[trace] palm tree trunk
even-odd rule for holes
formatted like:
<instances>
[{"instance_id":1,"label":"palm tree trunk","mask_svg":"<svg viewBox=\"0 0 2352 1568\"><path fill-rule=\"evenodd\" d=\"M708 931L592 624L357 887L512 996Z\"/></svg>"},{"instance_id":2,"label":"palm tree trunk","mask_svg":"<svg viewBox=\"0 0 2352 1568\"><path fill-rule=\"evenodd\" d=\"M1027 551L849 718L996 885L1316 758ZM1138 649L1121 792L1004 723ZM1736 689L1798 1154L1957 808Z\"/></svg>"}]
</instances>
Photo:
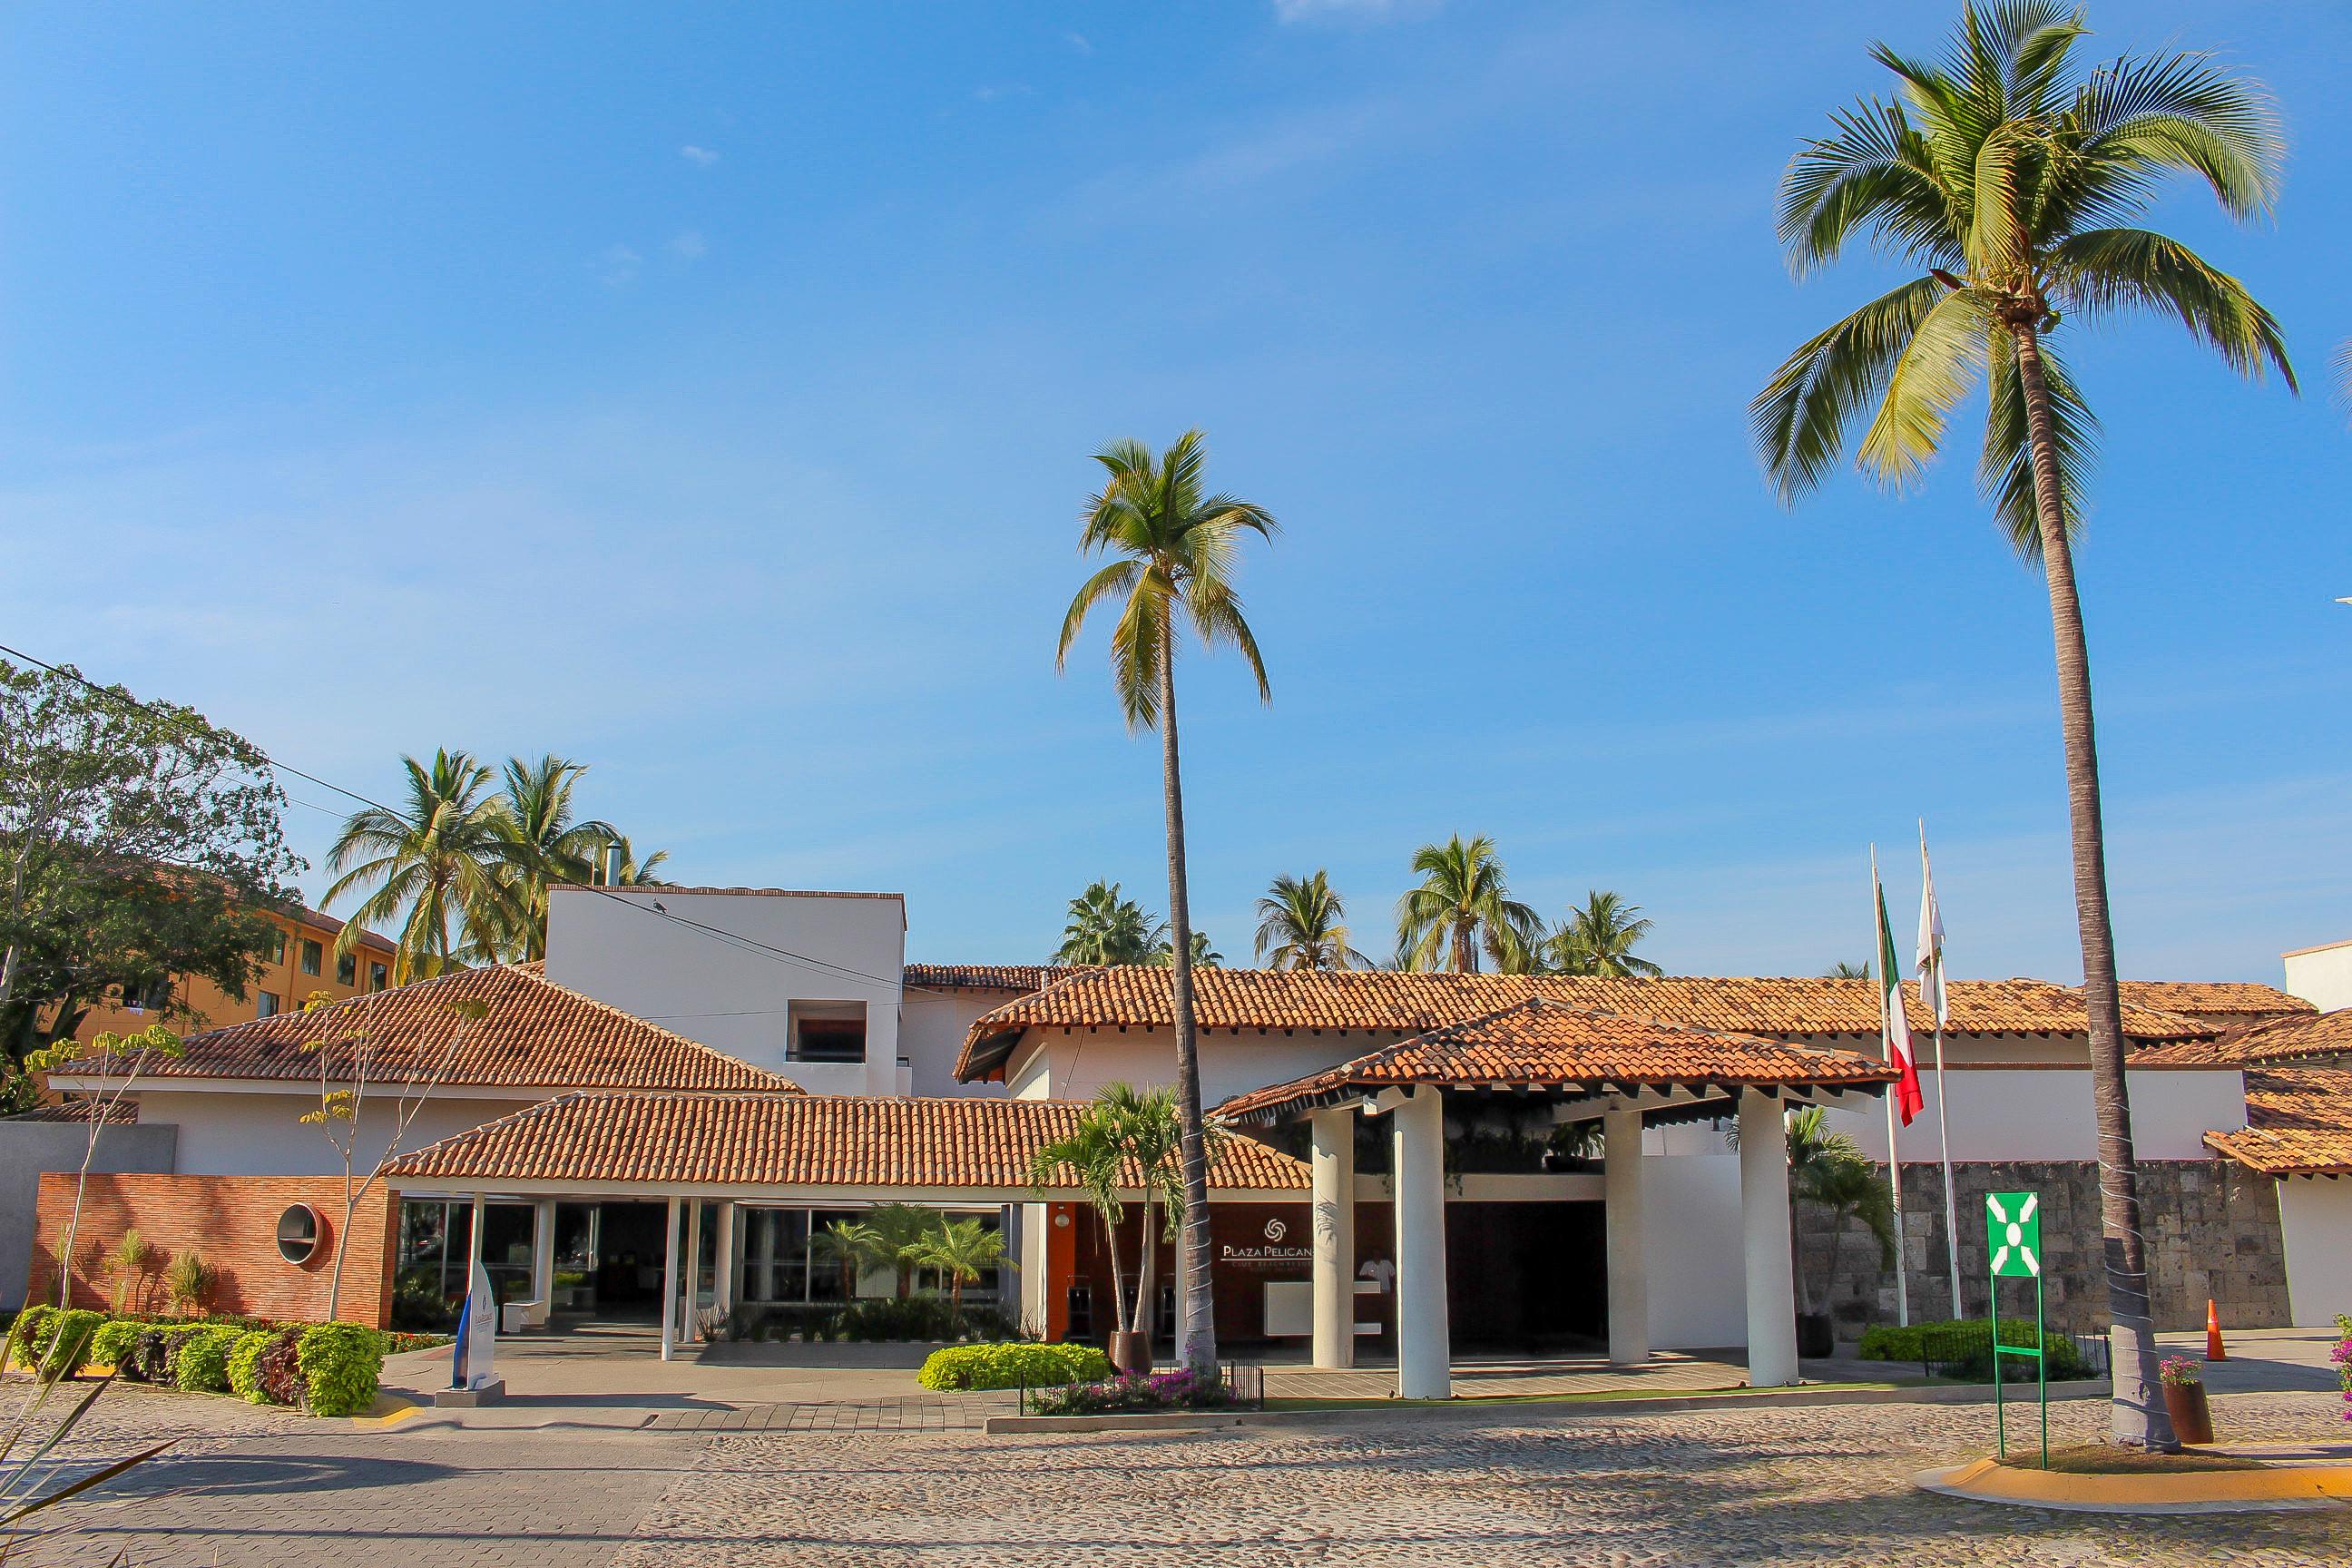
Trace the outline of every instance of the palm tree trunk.
<instances>
[{"instance_id":1,"label":"palm tree trunk","mask_svg":"<svg viewBox=\"0 0 2352 1568\"><path fill-rule=\"evenodd\" d=\"M1217 1361L1211 1274L1212 1245L1207 1184L1207 1159L1194 1011L1192 952L1173 673L1174 625L1171 621L1161 638L1158 670L1170 889L1171 1001L1176 1039L1181 1161L1185 1203L1178 1269L1181 1320L1180 1357L1185 1365L1202 1373L1213 1373Z\"/></svg>"},{"instance_id":2,"label":"palm tree trunk","mask_svg":"<svg viewBox=\"0 0 2352 1568\"><path fill-rule=\"evenodd\" d=\"M1127 1331L1129 1326L1127 1311L1127 1290L1120 1245L1108 1207L1098 1208L1105 1226L1106 1244L1113 1277L1113 1301L1114 1331L1121 1332Z\"/></svg>"},{"instance_id":3,"label":"palm tree trunk","mask_svg":"<svg viewBox=\"0 0 2352 1568\"><path fill-rule=\"evenodd\" d=\"M2102 1214L2110 1308L2112 1356L2111 1436L2120 1445L2168 1448L2177 1447L2159 1389L2124 1058L2124 1047L2105 864L2103 823L2086 643L2059 489L2050 396L2034 321L2011 322L2027 413L2039 528L2053 631L2066 764L2075 889L2101 1181Z\"/></svg>"}]
</instances>

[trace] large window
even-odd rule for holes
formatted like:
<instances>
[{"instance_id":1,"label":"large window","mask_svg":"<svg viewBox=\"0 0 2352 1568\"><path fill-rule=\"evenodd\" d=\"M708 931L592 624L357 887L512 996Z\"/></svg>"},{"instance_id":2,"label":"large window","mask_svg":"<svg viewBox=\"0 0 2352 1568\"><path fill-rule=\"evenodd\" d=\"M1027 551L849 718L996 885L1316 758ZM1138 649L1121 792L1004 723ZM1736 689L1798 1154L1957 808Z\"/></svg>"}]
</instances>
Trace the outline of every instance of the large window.
<instances>
[{"instance_id":1,"label":"large window","mask_svg":"<svg viewBox=\"0 0 2352 1568\"><path fill-rule=\"evenodd\" d=\"M300 970L305 975L319 976L322 972L323 947L320 940L303 939L299 946Z\"/></svg>"},{"instance_id":2,"label":"large window","mask_svg":"<svg viewBox=\"0 0 2352 1568\"><path fill-rule=\"evenodd\" d=\"M413 1278L449 1298L463 1296L470 1251L471 1203L466 1200L409 1199L401 1203L396 1257L397 1276L404 1281Z\"/></svg>"},{"instance_id":3,"label":"large window","mask_svg":"<svg viewBox=\"0 0 2352 1568\"><path fill-rule=\"evenodd\" d=\"M829 1249L823 1238L831 1225L862 1225L868 1215L863 1209L813 1209L746 1206L739 1211L739 1228L742 1238L738 1300L745 1303L779 1304L844 1301L862 1282L867 1294L896 1289L890 1271L867 1264L864 1281L852 1281L838 1255ZM963 1289L965 1301L988 1301L999 1294L1003 1286L1001 1270L991 1268ZM986 1229L1000 1229L1003 1216L999 1209L938 1211L946 1221L979 1218ZM933 1269L917 1270L913 1282L917 1290L947 1293L947 1281Z\"/></svg>"},{"instance_id":4,"label":"large window","mask_svg":"<svg viewBox=\"0 0 2352 1568\"><path fill-rule=\"evenodd\" d=\"M788 1060L797 1062L857 1064L866 1061L866 1010L863 1003L794 1002L789 1009Z\"/></svg>"},{"instance_id":5,"label":"large window","mask_svg":"<svg viewBox=\"0 0 2352 1568\"><path fill-rule=\"evenodd\" d=\"M379 962L372 962L369 966L369 990L373 992L381 992L386 988L388 982L388 969L385 963Z\"/></svg>"},{"instance_id":6,"label":"large window","mask_svg":"<svg viewBox=\"0 0 2352 1568\"><path fill-rule=\"evenodd\" d=\"M267 1018L276 1016L280 1010L281 999L277 993L265 990L257 993L257 1018Z\"/></svg>"},{"instance_id":7,"label":"large window","mask_svg":"<svg viewBox=\"0 0 2352 1568\"><path fill-rule=\"evenodd\" d=\"M357 983L357 960L354 954L338 954L336 965L336 977L338 984L348 986L355 986Z\"/></svg>"}]
</instances>

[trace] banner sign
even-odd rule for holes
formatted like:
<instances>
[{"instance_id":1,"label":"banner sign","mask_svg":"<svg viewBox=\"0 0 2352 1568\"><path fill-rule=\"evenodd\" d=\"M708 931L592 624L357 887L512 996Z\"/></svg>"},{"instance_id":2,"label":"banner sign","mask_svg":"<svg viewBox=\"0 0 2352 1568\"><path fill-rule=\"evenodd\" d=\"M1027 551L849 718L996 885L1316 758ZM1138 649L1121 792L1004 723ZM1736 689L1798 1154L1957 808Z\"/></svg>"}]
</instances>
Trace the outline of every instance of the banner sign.
<instances>
[{"instance_id":1,"label":"banner sign","mask_svg":"<svg viewBox=\"0 0 2352 1568\"><path fill-rule=\"evenodd\" d=\"M498 1305L488 1275L478 1259L473 1264L471 1281L457 1328L453 1352L452 1388L478 1389L492 1382Z\"/></svg>"}]
</instances>

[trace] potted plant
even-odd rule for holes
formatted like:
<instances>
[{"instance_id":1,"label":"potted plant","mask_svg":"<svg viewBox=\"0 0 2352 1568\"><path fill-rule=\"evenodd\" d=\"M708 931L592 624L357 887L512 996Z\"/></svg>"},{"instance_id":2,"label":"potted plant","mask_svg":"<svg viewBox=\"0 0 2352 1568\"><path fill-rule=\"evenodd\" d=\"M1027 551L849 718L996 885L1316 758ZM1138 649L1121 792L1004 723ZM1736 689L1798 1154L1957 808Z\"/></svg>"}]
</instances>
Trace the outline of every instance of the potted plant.
<instances>
[{"instance_id":1,"label":"potted plant","mask_svg":"<svg viewBox=\"0 0 2352 1568\"><path fill-rule=\"evenodd\" d=\"M2183 1445L2203 1445L2214 1442L2210 1407L2199 1364L2189 1357L2167 1357L2158 1367L2162 1391L2175 1436Z\"/></svg>"}]
</instances>

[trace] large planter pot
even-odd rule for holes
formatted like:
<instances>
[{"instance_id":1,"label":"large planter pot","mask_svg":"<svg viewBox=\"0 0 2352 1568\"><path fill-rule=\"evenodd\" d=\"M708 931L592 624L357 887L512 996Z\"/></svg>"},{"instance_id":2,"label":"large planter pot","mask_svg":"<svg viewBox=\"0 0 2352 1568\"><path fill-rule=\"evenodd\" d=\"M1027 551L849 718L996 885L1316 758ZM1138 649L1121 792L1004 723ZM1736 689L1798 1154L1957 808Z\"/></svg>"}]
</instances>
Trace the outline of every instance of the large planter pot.
<instances>
[{"instance_id":1,"label":"large planter pot","mask_svg":"<svg viewBox=\"0 0 2352 1568\"><path fill-rule=\"evenodd\" d=\"M2184 1445L2207 1445L2215 1441L2207 1393L2202 1384L2162 1384L2163 1395L2176 1438Z\"/></svg>"},{"instance_id":2,"label":"large planter pot","mask_svg":"<svg viewBox=\"0 0 2352 1568\"><path fill-rule=\"evenodd\" d=\"M1796 1338L1798 1352L1802 1359L1820 1359L1831 1356L1835 1352L1834 1322L1828 1313L1801 1314L1796 1318Z\"/></svg>"},{"instance_id":3,"label":"large planter pot","mask_svg":"<svg viewBox=\"0 0 2352 1568\"><path fill-rule=\"evenodd\" d=\"M1139 1374L1149 1373L1152 1369L1152 1357L1149 1335L1139 1331L1113 1331L1108 1338L1108 1355L1114 1368L1122 1373Z\"/></svg>"}]
</instances>

